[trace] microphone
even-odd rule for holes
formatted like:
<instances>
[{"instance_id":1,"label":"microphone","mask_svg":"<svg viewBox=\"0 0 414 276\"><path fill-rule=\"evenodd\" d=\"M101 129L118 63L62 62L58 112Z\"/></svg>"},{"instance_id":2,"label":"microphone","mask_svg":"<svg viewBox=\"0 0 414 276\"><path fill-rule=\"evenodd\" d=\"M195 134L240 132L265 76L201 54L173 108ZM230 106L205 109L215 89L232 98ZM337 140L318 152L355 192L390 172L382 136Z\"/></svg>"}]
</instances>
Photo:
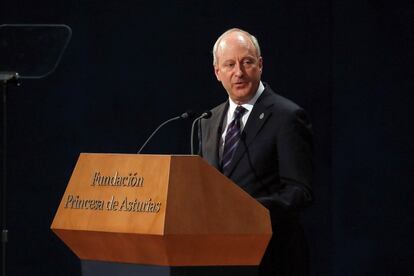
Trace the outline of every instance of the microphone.
<instances>
[{"instance_id":1,"label":"microphone","mask_svg":"<svg viewBox=\"0 0 414 276\"><path fill-rule=\"evenodd\" d=\"M191 155L194 155L194 127L196 122L199 121L204 118L205 119L207 119L211 117L212 116L212 112L209 110L204 112L200 116L195 119L194 120L192 124L191 133Z\"/></svg>"},{"instance_id":2,"label":"microphone","mask_svg":"<svg viewBox=\"0 0 414 276\"><path fill-rule=\"evenodd\" d=\"M172 121L183 119L191 118L194 116L194 112L190 111L186 111L186 112L180 115L169 119L165 121L156 128L144 143L141 147L137 153L138 154L140 154L143 149L151 139L158 131L160 129L165 125Z\"/></svg>"}]
</instances>

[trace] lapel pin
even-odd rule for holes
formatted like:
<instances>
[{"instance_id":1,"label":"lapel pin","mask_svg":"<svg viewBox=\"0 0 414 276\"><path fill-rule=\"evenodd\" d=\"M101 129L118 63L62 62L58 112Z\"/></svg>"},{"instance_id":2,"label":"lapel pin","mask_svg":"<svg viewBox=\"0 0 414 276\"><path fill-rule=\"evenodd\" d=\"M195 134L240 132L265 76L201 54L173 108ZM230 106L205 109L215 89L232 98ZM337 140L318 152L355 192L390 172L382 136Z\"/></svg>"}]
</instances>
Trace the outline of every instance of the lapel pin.
<instances>
[{"instance_id":1,"label":"lapel pin","mask_svg":"<svg viewBox=\"0 0 414 276\"><path fill-rule=\"evenodd\" d=\"M264 113L261 113L259 117L261 119L265 118L264 117Z\"/></svg>"}]
</instances>

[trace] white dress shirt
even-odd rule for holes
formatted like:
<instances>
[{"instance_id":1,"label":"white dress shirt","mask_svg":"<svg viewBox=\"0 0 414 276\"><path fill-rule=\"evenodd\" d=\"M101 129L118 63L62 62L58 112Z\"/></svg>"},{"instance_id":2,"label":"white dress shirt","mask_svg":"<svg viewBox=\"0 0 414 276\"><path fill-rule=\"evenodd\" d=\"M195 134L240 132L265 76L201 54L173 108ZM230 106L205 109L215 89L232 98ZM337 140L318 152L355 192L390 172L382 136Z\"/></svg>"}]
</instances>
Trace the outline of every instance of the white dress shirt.
<instances>
[{"instance_id":1,"label":"white dress shirt","mask_svg":"<svg viewBox=\"0 0 414 276\"><path fill-rule=\"evenodd\" d=\"M229 124L230 124L234 117L234 112L238 105L235 103L229 98L229 107L225 119L224 117L225 123L225 127L223 132L222 133L219 145L219 160L221 160L224 146L225 138ZM263 92L264 90L264 86L261 81L260 81L258 89L254 97L247 102L247 103L240 105L243 107L247 110L243 115L241 119L241 128L240 130L242 131L244 127L253 108L253 107L257 100Z\"/></svg>"}]
</instances>

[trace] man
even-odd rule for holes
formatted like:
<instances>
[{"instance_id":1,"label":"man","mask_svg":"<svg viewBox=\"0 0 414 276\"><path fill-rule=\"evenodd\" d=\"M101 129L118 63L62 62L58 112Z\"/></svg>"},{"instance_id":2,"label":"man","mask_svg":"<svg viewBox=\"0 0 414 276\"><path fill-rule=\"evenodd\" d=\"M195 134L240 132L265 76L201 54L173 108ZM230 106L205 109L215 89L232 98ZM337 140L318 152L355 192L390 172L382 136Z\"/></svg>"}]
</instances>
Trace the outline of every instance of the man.
<instances>
[{"instance_id":1,"label":"man","mask_svg":"<svg viewBox=\"0 0 414 276\"><path fill-rule=\"evenodd\" d=\"M201 154L205 160L218 169L266 207L269 209L272 222L273 236L259 268L260 275L308 275L308 260L306 242L304 238L303 231L298 222L299 212L312 201L312 193L311 182L313 166L312 159L312 142L311 125L305 112L294 103L273 92L269 85L261 82L263 63L258 42L254 36L240 29L230 29L219 37L213 48L213 62L215 75L222 84L229 97L228 101L214 108L210 119L202 121L201 127L202 139Z\"/></svg>"}]
</instances>

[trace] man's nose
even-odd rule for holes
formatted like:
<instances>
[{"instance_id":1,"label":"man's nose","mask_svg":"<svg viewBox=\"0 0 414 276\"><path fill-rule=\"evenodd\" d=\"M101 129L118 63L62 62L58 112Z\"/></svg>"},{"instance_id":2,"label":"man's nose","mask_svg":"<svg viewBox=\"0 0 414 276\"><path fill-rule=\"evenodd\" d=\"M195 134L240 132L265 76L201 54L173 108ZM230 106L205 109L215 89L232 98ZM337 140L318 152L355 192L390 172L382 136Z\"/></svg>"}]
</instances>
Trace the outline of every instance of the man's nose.
<instances>
[{"instance_id":1,"label":"man's nose","mask_svg":"<svg viewBox=\"0 0 414 276\"><path fill-rule=\"evenodd\" d=\"M243 76L243 72L242 63L236 63L235 70L235 74L237 77L241 77Z\"/></svg>"}]
</instances>

